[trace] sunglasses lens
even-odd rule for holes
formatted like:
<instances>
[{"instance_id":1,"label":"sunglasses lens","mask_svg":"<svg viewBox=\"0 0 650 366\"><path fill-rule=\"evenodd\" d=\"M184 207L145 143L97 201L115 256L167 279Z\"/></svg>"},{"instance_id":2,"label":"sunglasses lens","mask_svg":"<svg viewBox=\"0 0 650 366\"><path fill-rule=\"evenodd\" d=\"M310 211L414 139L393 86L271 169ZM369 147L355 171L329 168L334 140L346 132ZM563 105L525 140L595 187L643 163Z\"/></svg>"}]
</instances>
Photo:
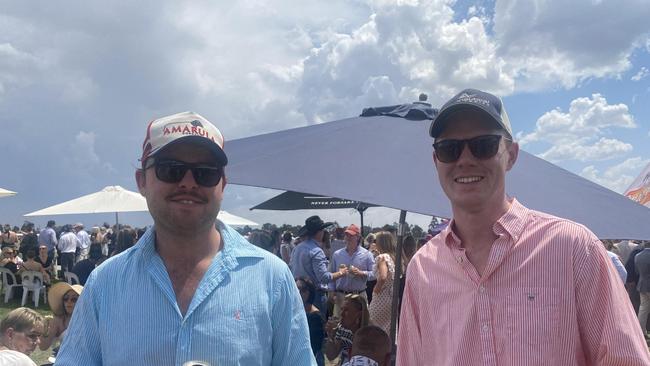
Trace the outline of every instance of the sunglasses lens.
<instances>
[{"instance_id":1,"label":"sunglasses lens","mask_svg":"<svg viewBox=\"0 0 650 366\"><path fill-rule=\"evenodd\" d=\"M212 167L196 167L192 169L192 170L195 181L200 185L209 187L217 185L221 179L222 175L222 171L220 168Z\"/></svg>"},{"instance_id":2,"label":"sunglasses lens","mask_svg":"<svg viewBox=\"0 0 650 366\"><path fill-rule=\"evenodd\" d=\"M485 136L479 136L475 138L468 140L468 145L473 155L478 159L488 159L494 157L498 151L501 135L487 135Z\"/></svg>"},{"instance_id":3,"label":"sunglasses lens","mask_svg":"<svg viewBox=\"0 0 650 366\"><path fill-rule=\"evenodd\" d=\"M448 163L456 161L460 156L462 149L464 145L464 141L460 140L444 140L434 144L434 148L437 159L444 163Z\"/></svg>"},{"instance_id":4,"label":"sunglasses lens","mask_svg":"<svg viewBox=\"0 0 650 366\"><path fill-rule=\"evenodd\" d=\"M185 175L189 167L187 165L171 162L160 162L155 165L155 170L157 178L164 182L169 183L177 183L181 181Z\"/></svg>"},{"instance_id":5,"label":"sunglasses lens","mask_svg":"<svg viewBox=\"0 0 650 366\"><path fill-rule=\"evenodd\" d=\"M498 151L501 135L484 135L465 140L457 140L451 139L438 142L433 145L437 159L444 163L452 163L458 160L462 153L466 142L473 156L478 159L483 160L494 157Z\"/></svg>"},{"instance_id":6,"label":"sunglasses lens","mask_svg":"<svg viewBox=\"0 0 650 366\"><path fill-rule=\"evenodd\" d=\"M211 187L216 185L221 181L223 168L207 166L195 166L191 164L187 164L180 162L160 162L155 164L155 170L157 178L162 181L168 183L178 183L183 179L188 170L191 170L195 182L202 186Z\"/></svg>"}]
</instances>

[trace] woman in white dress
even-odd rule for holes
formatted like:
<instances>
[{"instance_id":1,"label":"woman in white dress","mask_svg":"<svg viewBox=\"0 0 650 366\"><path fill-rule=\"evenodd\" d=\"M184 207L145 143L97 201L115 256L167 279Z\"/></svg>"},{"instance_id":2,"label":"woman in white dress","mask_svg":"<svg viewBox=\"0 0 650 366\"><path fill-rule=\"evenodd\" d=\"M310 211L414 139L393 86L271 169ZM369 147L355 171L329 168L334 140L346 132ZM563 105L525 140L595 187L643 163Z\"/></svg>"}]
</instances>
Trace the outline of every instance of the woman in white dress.
<instances>
[{"instance_id":1,"label":"woman in white dress","mask_svg":"<svg viewBox=\"0 0 650 366\"><path fill-rule=\"evenodd\" d=\"M375 234L375 245L379 254L376 258L373 269L377 282L374 288L373 293L372 300L369 306L370 319L371 323L381 328L390 335L391 308L392 304L393 284L395 269L395 265L396 239L390 232L385 231Z\"/></svg>"}]
</instances>

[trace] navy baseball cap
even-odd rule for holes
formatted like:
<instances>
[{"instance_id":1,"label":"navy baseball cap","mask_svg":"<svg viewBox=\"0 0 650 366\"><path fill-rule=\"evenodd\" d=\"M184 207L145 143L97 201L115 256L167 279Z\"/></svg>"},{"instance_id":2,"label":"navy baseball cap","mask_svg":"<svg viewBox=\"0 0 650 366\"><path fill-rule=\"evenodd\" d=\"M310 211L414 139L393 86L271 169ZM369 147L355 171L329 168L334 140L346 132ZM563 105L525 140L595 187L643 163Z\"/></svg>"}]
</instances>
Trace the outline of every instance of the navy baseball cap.
<instances>
[{"instance_id":1,"label":"navy baseball cap","mask_svg":"<svg viewBox=\"0 0 650 366\"><path fill-rule=\"evenodd\" d=\"M510 138L512 138L512 131L509 119L501 98L489 93L475 89L465 89L446 102L440 110L432 122L430 128L429 133L431 137L436 138L441 134L446 126L447 119L450 114L456 111L467 109L474 109L485 113L491 117L501 128L507 132Z\"/></svg>"}]
</instances>

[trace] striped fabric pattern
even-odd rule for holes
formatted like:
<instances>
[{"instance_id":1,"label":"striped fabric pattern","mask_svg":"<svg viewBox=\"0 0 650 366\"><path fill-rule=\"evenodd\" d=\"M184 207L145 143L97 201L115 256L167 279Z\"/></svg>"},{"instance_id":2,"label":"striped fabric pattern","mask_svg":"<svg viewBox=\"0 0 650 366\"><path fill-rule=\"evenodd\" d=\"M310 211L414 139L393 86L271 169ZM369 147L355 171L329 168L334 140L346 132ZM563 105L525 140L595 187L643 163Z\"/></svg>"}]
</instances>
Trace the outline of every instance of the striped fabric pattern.
<instances>
[{"instance_id":1,"label":"striped fabric pattern","mask_svg":"<svg viewBox=\"0 0 650 366\"><path fill-rule=\"evenodd\" d=\"M452 232L453 222L419 251L409 264L401 314L398 341L397 364L402 366L421 365L484 365L488 366L503 365L650 365L648 350L627 294L601 242L585 227L570 221L527 209L513 198L510 210L492 227L497 237L492 248L482 277L468 260L459 238Z\"/></svg>"},{"instance_id":2,"label":"striped fabric pattern","mask_svg":"<svg viewBox=\"0 0 650 366\"><path fill-rule=\"evenodd\" d=\"M311 349L305 311L293 278L286 264L271 254L250 244L233 229L217 221L217 225L223 237L224 247L215 257L196 291L184 317L180 312L171 283L162 260L155 250L155 233L152 227L133 248L109 260L93 271L79 300L56 362L57 366L77 365L174 365L181 366L189 360L200 361L212 366L231 365L316 365Z\"/></svg>"}]
</instances>

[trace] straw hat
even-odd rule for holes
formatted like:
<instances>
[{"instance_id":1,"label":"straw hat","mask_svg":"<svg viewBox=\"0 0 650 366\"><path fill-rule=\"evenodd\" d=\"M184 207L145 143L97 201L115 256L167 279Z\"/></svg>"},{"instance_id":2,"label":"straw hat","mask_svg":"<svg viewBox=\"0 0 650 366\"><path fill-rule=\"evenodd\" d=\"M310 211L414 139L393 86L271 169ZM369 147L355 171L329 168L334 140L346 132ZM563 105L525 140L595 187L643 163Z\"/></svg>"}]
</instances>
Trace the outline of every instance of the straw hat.
<instances>
[{"instance_id":1,"label":"straw hat","mask_svg":"<svg viewBox=\"0 0 650 366\"><path fill-rule=\"evenodd\" d=\"M62 316L64 314L64 310L63 297L67 292L71 290L80 295L84 286L78 285L71 285L66 282L59 282L53 285L52 285L48 292L48 302L53 313L56 315Z\"/></svg>"}]
</instances>

